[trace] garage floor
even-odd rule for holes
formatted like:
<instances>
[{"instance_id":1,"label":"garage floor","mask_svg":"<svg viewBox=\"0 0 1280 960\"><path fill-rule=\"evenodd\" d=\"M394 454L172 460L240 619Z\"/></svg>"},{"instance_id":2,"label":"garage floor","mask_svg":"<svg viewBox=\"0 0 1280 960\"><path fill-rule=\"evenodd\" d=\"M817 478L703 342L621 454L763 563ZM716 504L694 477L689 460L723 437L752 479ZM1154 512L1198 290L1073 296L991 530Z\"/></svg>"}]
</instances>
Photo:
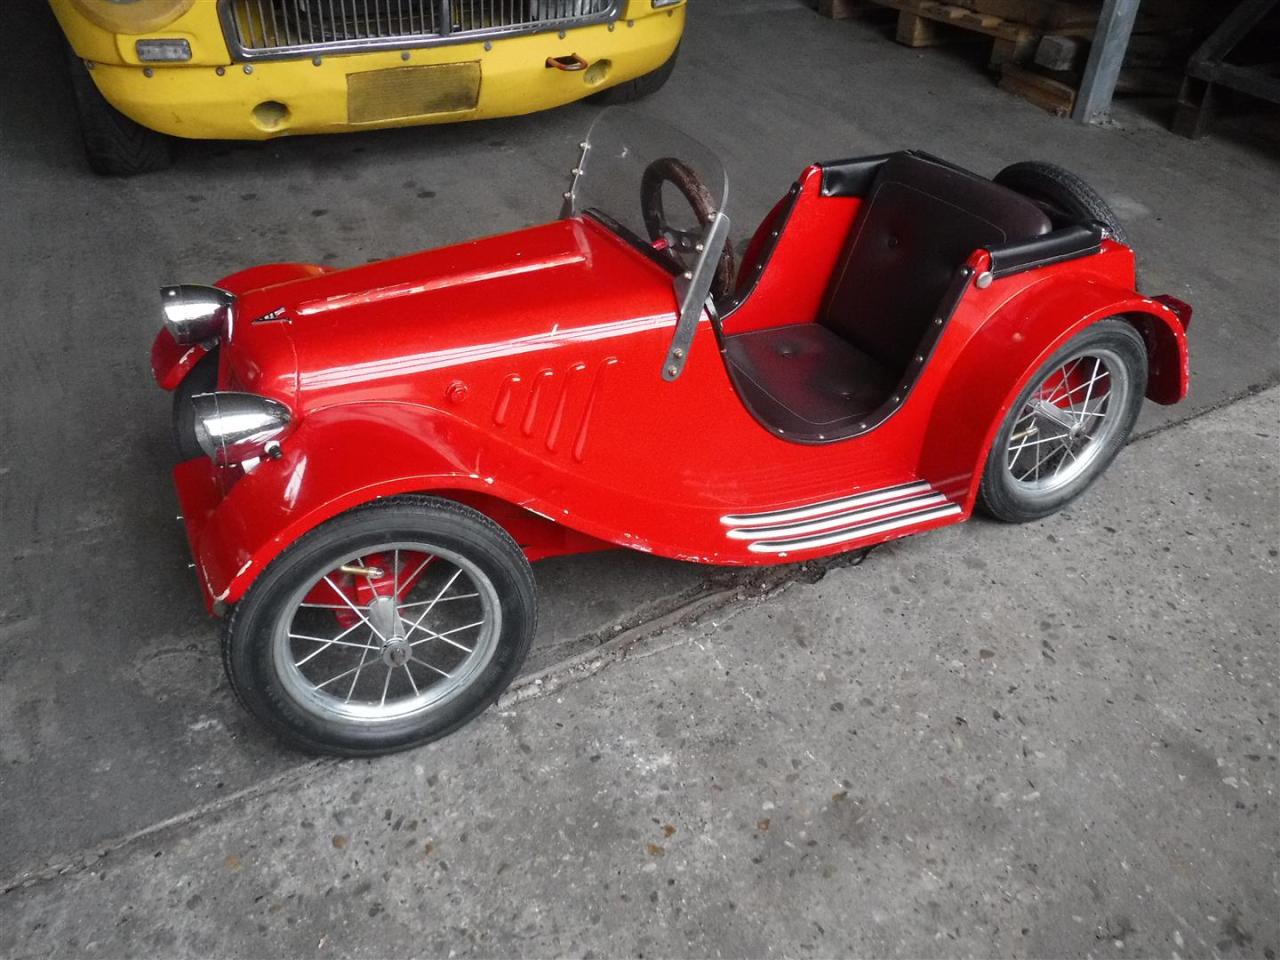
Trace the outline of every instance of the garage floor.
<instances>
[{"instance_id":1,"label":"garage floor","mask_svg":"<svg viewBox=\"0 0 1280 960\"><path fill-rule=\"evenodd\" d=\"M27 37L5 58L0 117L0 317L0 581L0 823L0 883L249 788L275 782L306 762L265 738L234 704L221 676L216 626L201 609L169 481L168 398L151 384L146 357L158 320L156 288L166 281L208 282L245 265L277 259L356 263L518 227L554 216L578 140L593 111L581 106L525 119L265 144L185 143L171 172L133 180L97 180L83 168L56 27L38 0L20 0L0 8L0 33ZM1123 218L1139 251L1145 287L1194 303L1192 399L1178 408L1147 408L1141 426L1148 432L1238 398L1280 380L1275 304L1280 300L1280 146L1250 125L1225 123L1216 136L1196 143L1173 137L1158 120L1121 105L1114 126L1080 129L1001 92L961 53L902 49L872 25L824 20L796 0L697 0L675 78L650 104L724 153L733 181L732 217L745 234L807 162L912 146L990 174L1017 159L1042 158L1062 163L1098 186ZM539 569L544 624L531 668L550 665L733 577L638 555L616 554L547 564Z\"/></svg>"}]
</instances>

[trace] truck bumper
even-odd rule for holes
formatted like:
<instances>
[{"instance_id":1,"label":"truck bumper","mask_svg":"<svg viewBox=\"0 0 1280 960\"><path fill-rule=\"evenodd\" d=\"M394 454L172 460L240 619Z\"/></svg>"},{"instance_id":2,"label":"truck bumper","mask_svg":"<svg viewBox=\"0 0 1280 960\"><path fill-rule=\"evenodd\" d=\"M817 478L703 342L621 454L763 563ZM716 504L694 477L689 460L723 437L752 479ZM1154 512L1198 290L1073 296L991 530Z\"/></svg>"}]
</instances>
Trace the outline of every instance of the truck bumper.
<instances>
[{"instance_id":1,"label":"truck bumper","mask_svg":"<svg viewBox=\"0 0 1280 960\"><path fill-rule=\"evenodd\" d=\"M660 14L567 30L563 39L555 32L495 39L486 51L484 42L319 57L230 63L226 65L151 65L96 63L91 73L101 92L115 108L143 126L173 136L196 139L267 139L280 136L451 122L527 114L576 101L657 69L674 54L683 32L686 8L682 5ZM588 69L572 72L548 68L547 59L574 56L587 60Z\"/></svg>"}]
</instances>

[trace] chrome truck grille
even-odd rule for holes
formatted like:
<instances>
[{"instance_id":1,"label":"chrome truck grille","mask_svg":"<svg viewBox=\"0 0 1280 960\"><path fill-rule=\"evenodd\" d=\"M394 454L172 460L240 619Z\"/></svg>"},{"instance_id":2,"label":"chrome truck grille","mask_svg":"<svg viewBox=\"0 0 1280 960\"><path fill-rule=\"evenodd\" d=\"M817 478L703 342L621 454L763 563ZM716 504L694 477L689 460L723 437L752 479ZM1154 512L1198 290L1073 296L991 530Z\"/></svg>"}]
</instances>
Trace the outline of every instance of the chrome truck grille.
<instances>
[{"instance_id":1,"label":"chrome truck grille","mask_svg":"<svg viewBox=\"0 0 1280 960\"><path fill-rule=\"evenodd\" d=\"M566 28L615 19L622 0L222 0L222 15L227 38L235 55L243 59L280 57L386 48L404 48Z\"/></svg>"}]
</instances>

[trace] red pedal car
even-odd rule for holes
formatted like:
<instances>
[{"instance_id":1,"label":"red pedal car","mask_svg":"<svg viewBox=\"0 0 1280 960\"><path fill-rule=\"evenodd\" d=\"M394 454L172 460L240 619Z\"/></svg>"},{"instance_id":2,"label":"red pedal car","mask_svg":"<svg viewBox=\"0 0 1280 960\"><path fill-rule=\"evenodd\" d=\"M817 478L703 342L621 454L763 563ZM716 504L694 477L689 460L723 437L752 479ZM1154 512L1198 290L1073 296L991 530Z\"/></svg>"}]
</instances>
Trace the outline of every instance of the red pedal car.
<instances>
[{"instance_id":1,"label":"red pedal car","mask_svg":"<svg viewBox=\"0 0 1280 960\"><path fill-rule=\"evenodd\" d=\"M728 188L720 163L701 145L642 116L605 113L588 136L559 220L524 230L344 270L294 263L255 267L208 286L162 290L166 321L151 355L158 383L175 392L176 482L206 604L222 617L229 680L245 706L288 742L312 751L370 755L438 738L479 714L515 676L534 635L536 605L531 560L619 546L705 564L770 564L816 558L963 521L977 508L1007 522L1043 518L1081 493L1108 465L1128 436L1144 398L1174 404L1187 392L1186 304L1135 292L1135 259L1106 204L1080 180L1050 164L1017 163L990 181L922 153L906 152L810 166L755 231L737 263L724 210Z\"/></svg>"}]
</instances>

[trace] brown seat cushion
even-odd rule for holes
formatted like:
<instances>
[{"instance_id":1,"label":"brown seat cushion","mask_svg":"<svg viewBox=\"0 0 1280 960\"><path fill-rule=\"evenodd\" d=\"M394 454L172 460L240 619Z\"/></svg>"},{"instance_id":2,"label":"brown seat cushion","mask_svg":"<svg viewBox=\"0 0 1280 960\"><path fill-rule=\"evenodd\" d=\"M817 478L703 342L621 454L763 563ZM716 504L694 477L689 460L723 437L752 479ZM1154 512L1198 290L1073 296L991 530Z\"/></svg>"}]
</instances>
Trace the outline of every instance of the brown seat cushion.
<instances>
[{"instance_id":1,"label":"brown seat cushion","mask_svg":"<svg viewBox=\"0 0 1280 960\"><path fill-rule=\"evenodd\" d=\"M743 400L760 421L797 439L820 440L856 431L858 418L879 407L897 382L879 363L824 327L809 322L749 332L725 338L724 351L729 372Z\"/></svg>"}]
</instances>

